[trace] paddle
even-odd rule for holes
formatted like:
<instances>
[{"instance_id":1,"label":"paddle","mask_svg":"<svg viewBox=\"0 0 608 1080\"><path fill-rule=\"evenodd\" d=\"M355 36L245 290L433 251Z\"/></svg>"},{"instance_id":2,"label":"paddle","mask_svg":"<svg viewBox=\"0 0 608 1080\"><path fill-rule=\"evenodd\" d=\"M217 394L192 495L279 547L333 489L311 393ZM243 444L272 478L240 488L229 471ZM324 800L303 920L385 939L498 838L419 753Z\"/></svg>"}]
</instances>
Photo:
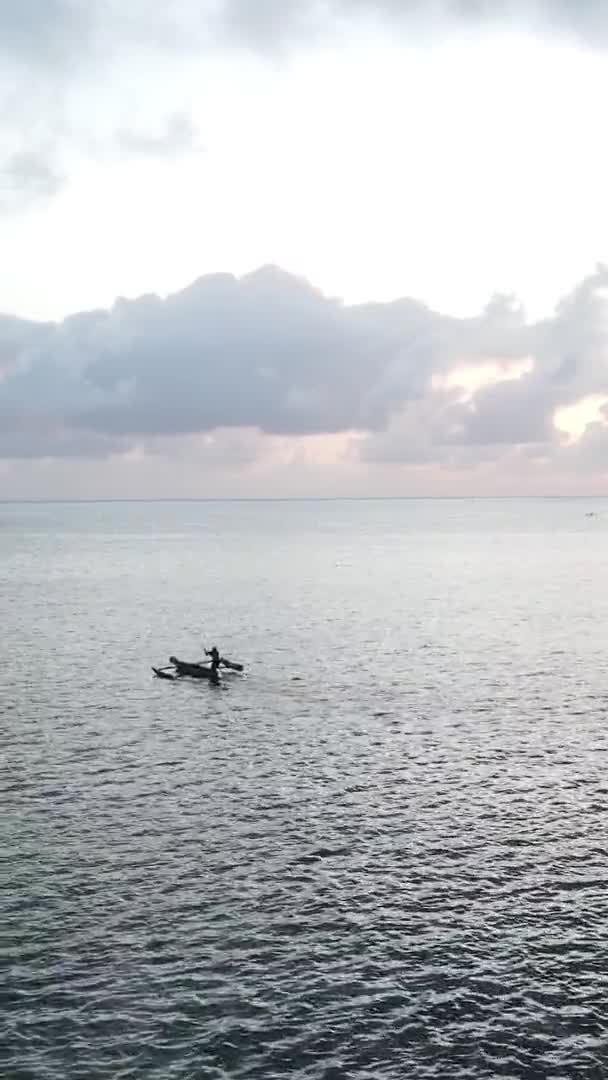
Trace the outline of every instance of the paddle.
<instances>
[{"instance_id":1,"label":"paddle","mask_svg":"<svg viewBox=\"0 0 608 1080\"><path fill-rule=\"evenodd\" d=\"M244 665L221 657L219 662L220 666L223 666L227 668L241 673L244 669ZM200 661L201 666L209 666L209 658L204 660Z\"/></svg>"},{"instance_id":2,"label":"paddle","mask_svg":"<svg viewBox=\"0 0 608 1080\"><path fill-rule=\"evenodd\" d=\"M231 661L224 658L221 658L220 662L223 666L241 673L245 669L243 664Z\"/></svg>"},{"instance_id":3,"label":"paddle","mask_svg":"<svg viewBox=\"0 0 608 1080\"><path fill-rule=\"evenodd\" d=\"M219 664L227 668L241 673L244 669L244 665L227 659L223 657L220 657ZM201 665L205 666L209 664L211 660L207 659L200 661Z\"/></svg>"}]
</instances>

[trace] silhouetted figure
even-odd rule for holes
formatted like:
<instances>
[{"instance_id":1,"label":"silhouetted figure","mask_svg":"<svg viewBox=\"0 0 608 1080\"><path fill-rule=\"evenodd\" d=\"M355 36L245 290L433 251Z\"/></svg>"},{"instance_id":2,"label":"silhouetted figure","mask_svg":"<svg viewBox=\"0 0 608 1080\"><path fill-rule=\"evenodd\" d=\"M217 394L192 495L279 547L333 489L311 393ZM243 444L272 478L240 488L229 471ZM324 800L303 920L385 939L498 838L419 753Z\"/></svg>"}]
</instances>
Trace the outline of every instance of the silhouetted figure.
<instances>
[{"instance_id":1,"label":"silhouetted figure","mask_svg":"<svg viewBox=\"0 0 608 1080\"><path fill-rule=\"evenodd\" d=\"M216 646L213 646L211 650L205 650L205 654L211 658L211 669L216 675L220 664L220 655L218 651Z\"/></svg>"}]
</instances>

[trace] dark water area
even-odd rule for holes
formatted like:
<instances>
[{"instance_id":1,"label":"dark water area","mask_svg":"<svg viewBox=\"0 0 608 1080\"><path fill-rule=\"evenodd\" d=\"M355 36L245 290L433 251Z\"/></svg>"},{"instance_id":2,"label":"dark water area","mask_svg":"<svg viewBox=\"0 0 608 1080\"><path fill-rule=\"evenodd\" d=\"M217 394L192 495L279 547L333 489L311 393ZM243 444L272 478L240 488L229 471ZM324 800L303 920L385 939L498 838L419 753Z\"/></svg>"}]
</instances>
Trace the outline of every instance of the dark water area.
<instances>
[{"instance_id":1,"label":"dark water area","mask_svg":"<svg viewBox=\"0 0 608 1080\"><path fill-rule=\"evenodd\" d=\"M0 504L0 1075L15 1080L251 1079L394 1080L398 1078L602 1078L608 1075L608 635L608 500L486 500L41 504ZM149 669L174 655L194 661L210 645L246 665L245 675L226 675L221 686L156 680Z\"/></svg>"}]
</instances>

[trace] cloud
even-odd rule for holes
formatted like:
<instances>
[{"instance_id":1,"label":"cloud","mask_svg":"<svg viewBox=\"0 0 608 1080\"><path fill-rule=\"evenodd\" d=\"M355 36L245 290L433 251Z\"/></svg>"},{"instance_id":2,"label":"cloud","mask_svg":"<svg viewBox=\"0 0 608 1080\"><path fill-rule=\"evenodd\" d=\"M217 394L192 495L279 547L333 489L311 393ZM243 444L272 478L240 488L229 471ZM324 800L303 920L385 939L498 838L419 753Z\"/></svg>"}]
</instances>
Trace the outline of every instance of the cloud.
<instances>
[{"instance_id":1,"label":"cloud","mask_svg":"<svg viewBox=\"0 0 608 1080\"><path fill-rule=\"evenodd\" d=\"M38 323L6 315L0 314L0 380L11 372L15 373L26 360L29 348L44 339L51 329L50 324Z\"/></svg>"},{"instance_id":2,"label":"cloud","mask_svg":"<svg viewBox=\"0 0 608 1080\"><path fill-rule=\"evenodd\" d=\"M68 429L131 440L212 432L219 428L256 428L268 435L302 435L382 428L394 407L426 394L434 373L450 361L445 348L449 326L459 325L410 300L386 305L346 305L325 296L302 280L269 266L239 279L227 274L209 275L163 301L152 294L133 301L119 300L110 311L85 312L48 327L33 343L29 324L17 366L0 384L0 408L17 410L24 402L33 413L46 411L53 421L46 429L50 454L58 416ZM14 453L22 453L23 441L19 440Z\"/></svg>"},{"instance_id":3,"label":"cloud","mask_svg":"<svg viewBox=\"0 0 608 1080\"><path fill-rule=\"evenodd\" d=\"M23 151L12 154L0 167L0 213L5 213L26 206L31 202L54 197L64 184L64 176L54 167L52 157L48 158L43 152Z\"/></svg>"},{"instance_id":4,"label":"cloud","mask_svg":"<svg viewBox=\"0 0 608 1080\"><path fill-rule=\"evenodd\" d=\"M383 318L382 305L347 306L323 295L305 282L270 266L240 279L227 275L210 275L163 301L151 296L132 302L120 301L97 328L82 378L83 406L70 412L70 422L92 430L131 436L171 435L210 431L218 427L256 427L268 434L308 434L337 432L352 428L374 429L383 425L394 402L423 394L434 369L442 363L440 348L432 332L443 321L417 304L387 305Z\"/></svg>"},{"instance_id":5,"label":"cloud","mask_svg":"<svg viewBox=\"0 0 608 1080\"><path fill-rule=\"evenodd\" d=\"M191 27L198 22L195 5L189 1L174 4L169 14L167 6L154 1L149 5L136 0L125 6L116 0L21 0L0 6L0 211L18 210L57 194L72 166L74 156L142 155L165 157L197 149L195 131L178 89L174 89L175 73L186 53L192 58L202 46L202 38L195 34L196 46L191 39Z\"/></svg>"},{"instance_id":6,"label":"cloud","mask_svg":"<svg viewBox=\"0 0 608 1080\"><path fill-rule=\"evenodd\" d=\"M22 0L17 4L0 4L0 54L12 65L34 66L65 78L86 65L92 57L98 61L141 48L163 52L184 52L233 43L266 48L280 42L306 44L333 26L355 25L362 17L408 30L417 27L449 32L460 25L468 29L496 25L514 26L547 34L564 33L592 45L606 44L608 37L608 10L602 0L490 0L283 0L178 0L170 6L155 0L132 0L128 7L117 0Z\"/></svg>"},{"instance_id":7,"label":"cloud","mask_svg":"<svg viewBox=\"0 0 608 1080\"><path fill-rule=\"evenodd\" d=\"M197 149L197 133L194 127L191 116L187 112L179 111L165 117L159 130L152 132L145 132L129 129L119 129L116 133L116 143L121 151L131 154L162 157L166 155L170 157Z\"/></svg>"},{"instance_id":8,"label":"cloud","mask_svg":"<svg viewBox=\"0 0 608 1080\"><path fill-rule=\"evenodd\" d=\"M204 0L176 0L170 6L157 0L132 0L127 6L120 0L21 0L0 5L0 103L3 107L2 128L49 139L52 133L74 139L74 106L90 120L93 107L98 123L100 108L117 95L116 108L120 114L120 100L141 103L161 83L167 103L176 70L189 60L196 64L216 52L244 47L265 57L284 48L299 50L329 39L338 42L369 20L410 42L417 31L434 39L449 35L459 28L515 27L549 36L563 35L596 48L608 44L608 9L602 0L516 0L370 0ZM121 130L135 133L133 145L156 138L143 128L123 125ZM167 140L161 139L161 153L167 150ZM176 140L182 150L184 133Z\"/></svg>"},{"instance_id":9,"label":"cloud","mask_svg":"<svg viewBox=\"0 0 608 1080\"><path fill-rule=\"evenodd\" d=\"M588 429L576 446L566 445L553 424L556 409L577 404L590 396L608 394L608 270L601 265L559 304L552 318L521 327L504 340L506 347L500 350L501 334L489 319L478 327L478 335L484 338L483 325L493 327L495 342L483 341L489 355L515 358L513 343L519 342L519 354L523 361L528 352L533 362L524 368L515 365L513 378L480 386L466 399L455 389L438 388L419 405L415 403L395 411L384 431L370 434L358 448L364 460L380 463L471 465L474 459L501 459L510 447L528 448L529 454L560 465L588 453L586 447L604 446L603 423ZM503 322L503 334L509 323Z\"/></svg>"},{"instance_id":10,"label":"cloud","mask_svg":"<svg viewBox=\"0 0 608 1080\"><path fill-rule=\"evenodd\" d=\"M339 26L365 18L406 30L417 29L424 33L430 30L435 34L449 33L458 28L472 29L504 26L538 32L547 35L563 34L592 46L605 45L608 40L608 10L602 0L523 0L421 0L328 0L324 3L317 0L270 0L254 5L247 0L224 0L215 7L216 17L227 38L259 46L275 42L304 43L319 36L332 22Z\"/></svg>"},{"instance_id":11,"label":"cloud","mask_svg":"<svg viewBox=\"0 0 608 1080\"><path fill-rule=\"evenodd\" d=\"M47 458L106 459L113 455L127 453L132 446L128 440L89 431L83 431L67 427L60 414L54 415L47 411L37 412L2 408L0 412L0 459L43 459Z\"/></svg>"},{"instance_id":12,"label":"cloud","mask_svg":"<svg viewBox=\"0 0 608 1080\"><path fill-rule=\"evenodd\" d=\"M78 154L156 155L165 158L199 149L189 112L196 105L182 73L190 65L194 72L203 60L241 48L265 58L306 49L317 43L346 41L350 33L370 21L408 43L418 34L438 40L461 28L518 27L548 36L564 35L595 48L608 44L608 8L598 0L498 0L484 4L471 0L259 0L177 0L169 5L153 0L22 0L0 5L0 170L3 174L2 210L17 210L58 193Z\"/></svg>"},{"instance_id":13,"label":"cloud","mask_svg":"<svg viewBox=\"0 0 608 1080\"><path fill-rule=\"evenodd\" d=\"M410 403L391 418L385 430L370 434L354 447L363 460L375 464L397 464L415 466L437 463L447 463L454 452L453 443L468 414L468 408L460 402L457 391L439 391L429 395L421 402Z\"/></svg>"},{"instance_id":14,"label":"cloud","mask_svg":"<svg viewBox=\"0 0 608 1080\"><path fill-rule=\"evenodd\" d=\"M475 319L449 318L409 298L385 304L347 305L318 291L310 283L270 266L239 278L226 274L208 275L163 300L156 295L117 301L111 309L78 313L58 324L39 324L0 317L0 458L105 458L132 452L199 463L206 468L241 468L262 458L330 460L338 454L370 465L439 466L446 469L468 469L524 453L529 461L592 459L598 462L604 442L602 422L573 447L554 427L555 410L608 392L607 268L600 267L559 304L552 318L530 324L514 298L496 296ZM500 371L501 382L487 382L487 372Z\"/></svg>"},{"instance_id":15,"label":"cloud","mask_svg":"<svg viewBox=\"0 0 608 1080\"><path fill-rule=\"evenodd\" d=\"M88 66L91 61L100 62L128 52L132 54L142 47L164 51L173 47L185 47L193 26L198 23L197 10L202 10L195 0L178 0L169 6L157 0L132 0L128 6L117 0L19 0L19 4L5 3L0 6L0 51L5 63L15 67L38 68L40 72L64 81ZM209 12L214 6L207 4Z\"/></svg>"},{"instance_id":16,"label":"cloud","mask_svg":"<svg viewBox=\"0 0 608 1080\"><path fill-rule=\"evenodd\" d=\"M78 0L19 0L19 4L8 3L0 5L0 51L5 63L39 66L43 68L63 68L90 43L90 32L93 25L91 14L95 6L95 0L89 5Z\"/></svg>"}]
</instances>

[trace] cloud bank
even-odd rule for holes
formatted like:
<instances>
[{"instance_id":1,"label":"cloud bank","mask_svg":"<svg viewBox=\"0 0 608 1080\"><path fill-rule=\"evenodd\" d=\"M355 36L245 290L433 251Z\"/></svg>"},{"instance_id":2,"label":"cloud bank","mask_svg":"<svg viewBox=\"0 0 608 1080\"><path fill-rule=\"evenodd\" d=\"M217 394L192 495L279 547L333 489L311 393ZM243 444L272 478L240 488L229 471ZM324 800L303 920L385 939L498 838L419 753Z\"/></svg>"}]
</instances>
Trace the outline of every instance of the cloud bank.
<instances>
[{"instance_id":1,"label":"cloud bank","mask_svg":"<svg viewBox=\"0 0 608 1080\"><path fill-rule=\"evenodd\" d=\"M337 28L368 18L406 31L430 28L437 33L458 28L509 26L546 34L564 34L595 47L608 42L608 10L602 0L471 0L265 0L256 4L246 0L177 0L169 6L156 0L132 0L128 7L117 0L20 0L20 4L3 4L0 8L0 54L12 65L33 66L69 78L92 58L105 59L118 49L130 50L134 45L160 51L195 49L245 43L255 48L283 41L304 44L333 24Z\"/></svg>"},{"instance_id":2,"label":"cloud bank","mask_svg":"<svg viewBox=\"0 0 608 1080\"><path fill-rule=\"evenodd\" d=\"M0 460L39 459L106 461L163 456L177 463L195 460L207 469L246 469L273 453L332 446L328 456L334 464L473 470L483 465L541 467L550 479L552 469L604 471L608 443L605 411L574 441L555 427L556 411L591 398L608 400L608 268L600 267L560 302L551 318L531 323L513 297L495 297L476 318L449 318L412 299L348 306L274 266L237 278L228 274L208 275L165 299L153 295L117 300L112 309L78 313L59 323L42 324L0 317Z\"/></svg>"}]
</instances>

